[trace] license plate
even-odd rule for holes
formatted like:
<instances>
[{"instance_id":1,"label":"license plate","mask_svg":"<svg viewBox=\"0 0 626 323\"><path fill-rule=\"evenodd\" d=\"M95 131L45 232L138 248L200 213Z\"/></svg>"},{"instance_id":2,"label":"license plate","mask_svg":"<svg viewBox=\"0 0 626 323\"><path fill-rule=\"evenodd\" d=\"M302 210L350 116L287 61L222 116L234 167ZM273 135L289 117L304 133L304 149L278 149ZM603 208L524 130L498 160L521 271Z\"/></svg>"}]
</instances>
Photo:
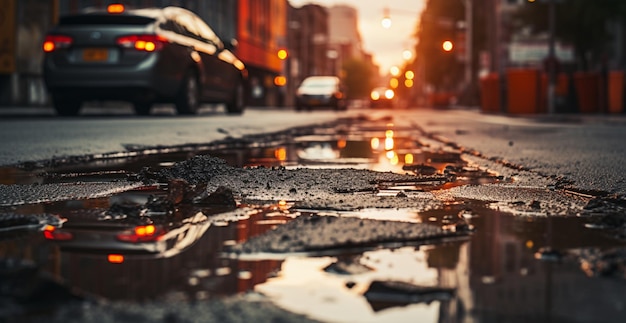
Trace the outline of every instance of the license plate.
<instances>
[{"instance_id":1,"label":"license plate","mask_svg":"<svg viewBox=\"0 0 626 323\"><path fill-rule=\"evenodd\" d=\"M88 62L100 62L107 61L108 59L108 52L106 49L94 48L87 48L83 50L83 61Z\"/></svg>"}]
</instances>

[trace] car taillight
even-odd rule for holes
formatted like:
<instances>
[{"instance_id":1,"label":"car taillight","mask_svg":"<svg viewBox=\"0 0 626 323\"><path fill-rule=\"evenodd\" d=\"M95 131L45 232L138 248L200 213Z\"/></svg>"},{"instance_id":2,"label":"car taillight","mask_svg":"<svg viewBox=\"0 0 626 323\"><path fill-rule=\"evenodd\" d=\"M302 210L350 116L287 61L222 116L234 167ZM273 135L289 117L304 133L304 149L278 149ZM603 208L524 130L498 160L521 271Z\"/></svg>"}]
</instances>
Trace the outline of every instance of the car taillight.
<instances>
[{"instance_id":1,"label":"car taillight","mask_svg":"<svg viewBox=\"0 0 626 323\"><path fill-rule=\"evenodd\" d=\"M46 35L43 44L43 51L49 53L62 48L66 48L70 47L73 41L71 37L63 35Z\"/></svg>"},{"instance_id":2,"label":"car taillight","mask_svg":"<svg viewBox=\"0 0 626 323\"><path fill-rule=\"evenodd\" d=\"M44 237L49 240L53 240L62 241L70 240L74 237L71 233L61 230L51 225L46 225L43 232L44 232Z\"/></svg>"},{"instance_id":3,"label":"car taillight","mask_svg":"<svg viewBox=\"0 0 626 323\"><path fill-rule=\"evenodd\" d=\"M154 241L158 240L159 236L161 235L161 231L156 226L152 225L143 225L141 226L137 226L131 230L126 231L117 235L117 239L121 241L134 243L139 242L143 242Z\"/></svg>"},{"instance_id":4,"label":"car taillight","mask_svg":"<svg viewBox=\"0 0 626 323\"><path fill-rule=\"evenodd\" d=\"M135 50L151 52L161 50L163 46L167 41L165 37L158 35L128 35L117 38L116 43L124 48L135 49Z\"/></svg>"}]
</instances>

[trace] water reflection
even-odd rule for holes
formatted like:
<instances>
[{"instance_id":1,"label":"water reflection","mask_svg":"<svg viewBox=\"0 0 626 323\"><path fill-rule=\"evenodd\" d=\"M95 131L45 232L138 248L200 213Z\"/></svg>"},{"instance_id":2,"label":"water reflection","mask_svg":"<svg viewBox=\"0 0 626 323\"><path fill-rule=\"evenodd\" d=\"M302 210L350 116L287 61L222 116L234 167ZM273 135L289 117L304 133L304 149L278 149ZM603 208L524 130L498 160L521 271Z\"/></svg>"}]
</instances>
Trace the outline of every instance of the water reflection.
<instances>
[{"instance_id":1,"label":"water reflection","mask_svg":"<svg viewBox=\"0 0 626 323\"><path fill-rule=\"evenodd\" d=\"M538 261L534 256L536 250L549 244L561 250L575 250L582 247L609 247L617 244L599 232L585 228L583 218L552 218L554 226L560 229L547 239L547 219L514 217L491 209L484 202L458 201L440 209L417 213L401 209L394 215L389 209L377 216L375 208L365 212L353 212L348 215L372 218L406 220L443 225L449 216L466 216L476 229L468 240L411 246L388 246L356 253L347 250L343 253L333 250L334 256L307 256L257 257L253 261L224 257L225 247L262 233L290 220L299 214L286 203L252 207L245 217L233 217L223 213L207 216L211 225L190 247L170 257L146 257L136 254L127 254L122 264L108 262L105 253L69 250L45 241L42 233L0 240L3 258L30 259L74 289L109 299L136 300L160 298L170 295L189 300L209 298L255 291L265 294L280 306L318 320L339 322L360 321L378 322L416 320L426 322L471 322L572 320L618 322L626 307L622 297L626 287L626 282L587 278L576 262L566 259L557 263ZM75 209L79 203L48 205L40 211ZM410 287L380 289L377 283L394 282ZM328 270L339 263L344 270ZM373 289L379 291L374 297L367 292Z\"/></svg>"},{"instance_id":2,"label":"water reflection","mask_svg":"<svg viewBox=\"0 0 626 323\"><path fill-rule=\"evenodd\" d=\"M494 174L478 173L477 169L467 168L467 162L462 159L460 152L450 148L432 146L417 139L421 136L413 128L400 129L391 124L383 126L373 125L346 125L344 129L323 128L311 129L312 133L283 135L278 141L265 138L212 144L163 148L153 148L129 147L129 151L109 155L77 157L73 159L35 163L27 163L13 167L0 167L0 184L43 184L81 181L85 182L125 180L131 177L145 167L156 169L169 166L176 162L183 161L197 155L210 155L223 159L229 164L236 167L273 166L300 167L348 167L402 173L411 172L421 175L433 175L424 173L424 169L433 169L434 173L444 175L451 172L467 174L474 170L473 178L493 177Z\"/></svg>"},{"instance_id":3,"label":"water reflection","mask_svg":"<svg viewBox=\"0 0 626 323\"><path fill-rule=\"evenodd\" d=\"M575 258L565 258L555 263L536 260L535 255L542 247L550 247L566 253L589 247L608 248L622 244L584 226L584 219L569 217L515 217L477 201L457 200L437 209L420 212L402 209L370 209L341 214L346 216L425 223L443 226L460 217L466 218L475 229L467 240L386 245L364 251L332 250L332 256L258 255L253 260L225 257L226 247L264 233L300 215L287 201L269 205L241 205L234 211L180 208L177 219L195 219L193 234L176 235L175 243L154 253L125 252L116 249L115 254L123 256L123 261L109 261L110 250L68 248L45 239L42 232L14 232L0 236L0 259L28 260L76 290L113 300L136 300L159 299L172 295L189 301L256 291L263 293L280 306L318 320L338 322L392 322L408 321L431 322L509 322L546 321L621 322L626 313L625 281L586 277ZM383 187L378 193L394 195L399 191L425 191L463 185L502 182L497 175L466 164L455 150L431 146L417 140L411 129L375 127L345 130L338 135L321 132L274 143L204 150L236 166L360 167L383 171L408 172L430 176L426 182ZM95 181L124 179L144 166L164 167L202 151L127 158L124 163L112 160L83 164L79 167L55 168L33 171L22 169L2 169L0 175L5 183L40 184L68 181ZM108 198L21 206L13 211L23 214L64 214L80 211L91 217L121 200L144 201L146 192L132 192Z\"/></svg>"},{"instance_id":4,"label":"water reflection","mask_svg":"<svg viewBox=\"0 0 626 323\"><path fill-rule=\"evenodd\" d=\"M471 220L477 229L470 240L414 247L384 248L349 256L361 268L370 268L366 271L342 272L324 270L342 259L333 257L287 257L277 276L258 286L256 290L268 295L283 308L323 321L343 322L360 321L374 322L403 321L437 322L568 321L596 321L599 316L603 322L618 322L626 310L620 296L626 289L626 282L586 278L577 263L571 259L556 263L548 263L535 259L534 254L538 249L551 243L563 250L573 250L585 246L606 247L616 245L614 241L595 231L585 229L583 221L578 218L562 218L554 219L562 234L557 234L549 242L545 236L547 219L522 219L488 209L475 202L452 204L449 208L413 215L423 221L436 221L471 207L476 215ZM407 294L406 289L383 293L373 300L366 295L371 285L386 281L399 282L422 288L436 288L439 296L447 290L453 290L452 298L436 297L432 293L414 292Z\"/></svg>"},{"instance_id":5,"label":"water reflection","mask_svg":"<svg viewBox=\"0 0 626 323\"><path fill-rule=\"evenodd\" d=\"M191 235L178 235L175 243L156 253L148 252L139 252L135 249L116 246L116 255L124 257L122 262L110 262L110 248L103 248L102 244L94 244L84 238L69 245L59 242L50 244L51 251L48 260L41 262L45 269L73 287L91 294L109 299L130 300L159 299L172 292L190 300L226 295L232 295L252 290L255 285L263 282L280 268L280 260L241 261L222 257L223 247L262 233L292 218L284 214L284 206L274 205L253 210L249 209L245 216L222 213L198 224L198 229L192 236L196 240L185 242ZM106 233L92 228L92 237ZM67 207L57 203L53 209L60 211Z\"/></svg>"}]
</instances>

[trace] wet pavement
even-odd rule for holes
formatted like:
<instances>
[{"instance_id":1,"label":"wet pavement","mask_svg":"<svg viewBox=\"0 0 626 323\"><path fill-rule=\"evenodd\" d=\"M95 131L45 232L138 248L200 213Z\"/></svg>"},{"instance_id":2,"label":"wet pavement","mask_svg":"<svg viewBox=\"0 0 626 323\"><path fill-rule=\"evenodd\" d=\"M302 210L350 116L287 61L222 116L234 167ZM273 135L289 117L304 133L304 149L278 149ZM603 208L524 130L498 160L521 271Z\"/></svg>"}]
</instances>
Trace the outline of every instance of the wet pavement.
<instances>
[{"instance_id":1,"label":"wet pavement","mask_svg":"<svg viewBox=\"0 0 626 323\"><path fill-rule=\"evenodd\" d=\"M249 321L410 322L622 322L626 314L626 216L621 201L574 190L558 177L540 174L476 152L465 151L451 142L424 133L418 128L393 125L392 121L357 118L318 128L300 128L273 134L221 141L207 144L134 151L105 158L80 157L1 168L0 209L0 317L7 321L40 321L135 322L139 320L242 322Z\"/></svg>"}]
</instances>

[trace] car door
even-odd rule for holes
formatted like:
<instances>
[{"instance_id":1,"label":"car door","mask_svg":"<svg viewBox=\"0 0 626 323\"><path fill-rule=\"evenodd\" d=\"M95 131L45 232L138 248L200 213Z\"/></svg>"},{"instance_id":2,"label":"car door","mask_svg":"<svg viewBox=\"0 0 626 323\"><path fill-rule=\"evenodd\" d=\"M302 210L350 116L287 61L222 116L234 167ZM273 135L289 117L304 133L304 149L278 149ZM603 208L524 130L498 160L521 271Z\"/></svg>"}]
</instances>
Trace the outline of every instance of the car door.
<instances>
[{"instance_id":1,"label":"car door","mask_svg":"<svg viewBox=\"0 0 626 323\"><path fill-rule=\"evenodd\" d=\"M207 83L211 88L207 90L211 97L222 101L230 99L233 93L234 88L238 81L238 70L234 65L235 56L226 49L220 39L213 31L201 18L194 16L194 21L203 42L211 46L216 50L203 56L206 77L211 80Z\"/></svg>"},{"instance_id":2,"label":"car door","mask_svg":"<svg viewBox=\"0 0 626 323\"><path fill-rule=\"evenodd\" d=\"M198 66L199 80L201 90L200 94L204 101L208 97L215 95L211 93L215 88L220 86L214 77L210 73L214 68L216 57L218 50L216 45L204 41L200 34L193 15L188 11L180 9L173 13L171 17L183 30L183 34L187 39L189 54Z\"/></svg>"}]
</instances>

